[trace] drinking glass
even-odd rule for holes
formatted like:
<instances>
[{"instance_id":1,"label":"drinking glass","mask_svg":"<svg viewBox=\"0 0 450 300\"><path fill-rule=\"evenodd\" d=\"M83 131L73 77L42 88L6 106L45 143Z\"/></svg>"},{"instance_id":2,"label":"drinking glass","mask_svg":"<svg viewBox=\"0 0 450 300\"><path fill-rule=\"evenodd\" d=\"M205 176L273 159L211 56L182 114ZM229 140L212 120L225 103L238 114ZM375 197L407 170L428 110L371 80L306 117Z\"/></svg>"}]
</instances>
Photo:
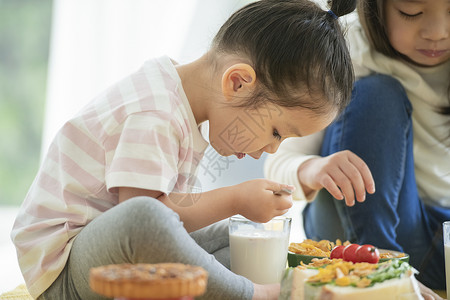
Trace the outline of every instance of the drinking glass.
<instances>
[{"instance_id":1,"label":"drinking glass","mask_svg":"<svg viewBox=\"0 0 450 300\"><path fill-rule=\"evenodd\" d=\"M450 221L445 221L443 224L443 235L444 245L445 261L446 281L447 299L450 300Z\"/></svg>"},{"instance_id":2,"label":"drinking glass","mask_svg":"<svg viewBox=\"0 0 450 300\"><path fill-rule=\"evenodd\" d=\"M231 270L235 273L243 276L255 283L262 284L279 283L286 268L287 257L291 224L291 218L282 216L276 217L266 223L259 223L253 222L239 215L230 218L229 223L230 250L231 258Z\"/></svg>"}]
</instances>

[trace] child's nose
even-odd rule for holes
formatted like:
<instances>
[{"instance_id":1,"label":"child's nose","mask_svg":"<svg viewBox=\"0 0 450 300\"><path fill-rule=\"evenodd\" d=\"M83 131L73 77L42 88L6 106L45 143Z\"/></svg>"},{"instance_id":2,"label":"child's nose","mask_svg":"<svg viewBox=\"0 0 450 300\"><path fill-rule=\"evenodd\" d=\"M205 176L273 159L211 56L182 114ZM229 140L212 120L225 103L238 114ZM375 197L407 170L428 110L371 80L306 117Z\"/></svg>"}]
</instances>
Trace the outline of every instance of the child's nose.
<instances>
[{"instance_id":1,"label":"child's nose","mask_svg":"<svg viewBox=\"0 0 450 300\"><path fill-rule=\"evenodd\" d=\"M429 18L425 23L422 29L422 37L426 39L434 41L438 41L449 38L450 33L450 23L448 20L447 13L443 16L434 16L433 18Z\"/></svg>"}]
</instances>

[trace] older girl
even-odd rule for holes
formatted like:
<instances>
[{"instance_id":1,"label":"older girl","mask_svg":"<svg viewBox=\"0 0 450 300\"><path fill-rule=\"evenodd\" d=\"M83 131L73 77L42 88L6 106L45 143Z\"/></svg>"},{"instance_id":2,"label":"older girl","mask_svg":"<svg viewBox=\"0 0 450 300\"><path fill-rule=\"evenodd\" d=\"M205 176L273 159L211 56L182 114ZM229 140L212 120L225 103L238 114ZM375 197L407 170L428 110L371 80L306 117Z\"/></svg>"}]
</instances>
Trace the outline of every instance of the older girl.
<instances>
[{"instance_id":1,"label":"older girl","mask_svg":"<svg viewBox=\"0 0 450 300\"><path fill-rule=\"evenodd\" d=\"M266 162L266 174L268 178L283 181L297 186L297 197L315 201L307 205L303 213L306 236L315 239L334 239L339 238L360 243L370 243L382 248L403 251L410 255L410 263L419 270L419 280L433 289L445 289L444 258L442 235L442 222L450 219L450 149L448 108L450 101L450 2L446 0L426 0L418 1L396 0L361 0L358 5L359 25L358 20L349 28L349 42L357 81L354 87L351 103L339 119L326 130L325 135L318 134L312 137L313 141L305 147L302 143L309 141L286 141L277 154ZM358 171L363 161L367 163L376 185L376 191L369 173Z\"/></svg>"}]
</instances>

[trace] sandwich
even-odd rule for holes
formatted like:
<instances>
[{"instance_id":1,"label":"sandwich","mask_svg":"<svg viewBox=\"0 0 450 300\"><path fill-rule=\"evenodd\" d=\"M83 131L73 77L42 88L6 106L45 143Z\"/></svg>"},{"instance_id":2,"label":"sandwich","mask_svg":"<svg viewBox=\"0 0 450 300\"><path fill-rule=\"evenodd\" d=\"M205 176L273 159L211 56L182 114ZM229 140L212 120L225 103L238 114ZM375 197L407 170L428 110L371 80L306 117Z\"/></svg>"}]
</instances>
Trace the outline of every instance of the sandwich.
<instances>
[{"instance_id":1,"label":"sandwich","mask_svg":"<svg viewBox=\"0 0 450 300\"><path fill-rule=\"evenodd\" d=\"M417 271L413 268L405 261L395 259L380 263L373 264L369 263L356 263L344 261L341 259L332 259L324 258L322 259L315 259L309 264L286 269L281 284L281 291L279 300L339 300L343 299L348 300L400 300L410 300L423 299L420 292L418 283L415 277Z\"/></svg>"}]
</instances>

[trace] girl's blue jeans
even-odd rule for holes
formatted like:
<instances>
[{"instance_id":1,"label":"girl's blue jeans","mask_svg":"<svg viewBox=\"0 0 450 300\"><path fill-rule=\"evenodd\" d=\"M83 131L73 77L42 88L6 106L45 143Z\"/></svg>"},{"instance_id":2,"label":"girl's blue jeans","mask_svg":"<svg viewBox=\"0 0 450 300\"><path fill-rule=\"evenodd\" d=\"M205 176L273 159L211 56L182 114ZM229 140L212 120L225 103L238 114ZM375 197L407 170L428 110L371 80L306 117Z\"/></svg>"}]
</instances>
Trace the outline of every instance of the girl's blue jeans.
<instances>
[{"instance_id":1,"label":"girl's blue jeans","mask_svg":"<svg viewBox=\"0 0 450 300\"><path fill-rule=\"evenodd\" d=\"M316 240L326 239L334 241L338 238L361 244L372 244L380 248L402 251L410 255L410 264L420 272L416 277L425 285L434 289L445 289L445 274L442 223L450 218L450 208L424 205L418 194L414 168L412 115L412 107L402 86L397 80L385 75L374 75L358 80L355 84L350 104L336 122L327 128L320 154L326 156L342 150L350 150L359 156L367 163L375 180L376 190L375 194L367 194L365 202L356 204L352 207L345 206L344 201L336 200L325 190L320 191L316 199L305 207L303 212L304 228L307 237Z\"/></svg>"}]
</instances>

